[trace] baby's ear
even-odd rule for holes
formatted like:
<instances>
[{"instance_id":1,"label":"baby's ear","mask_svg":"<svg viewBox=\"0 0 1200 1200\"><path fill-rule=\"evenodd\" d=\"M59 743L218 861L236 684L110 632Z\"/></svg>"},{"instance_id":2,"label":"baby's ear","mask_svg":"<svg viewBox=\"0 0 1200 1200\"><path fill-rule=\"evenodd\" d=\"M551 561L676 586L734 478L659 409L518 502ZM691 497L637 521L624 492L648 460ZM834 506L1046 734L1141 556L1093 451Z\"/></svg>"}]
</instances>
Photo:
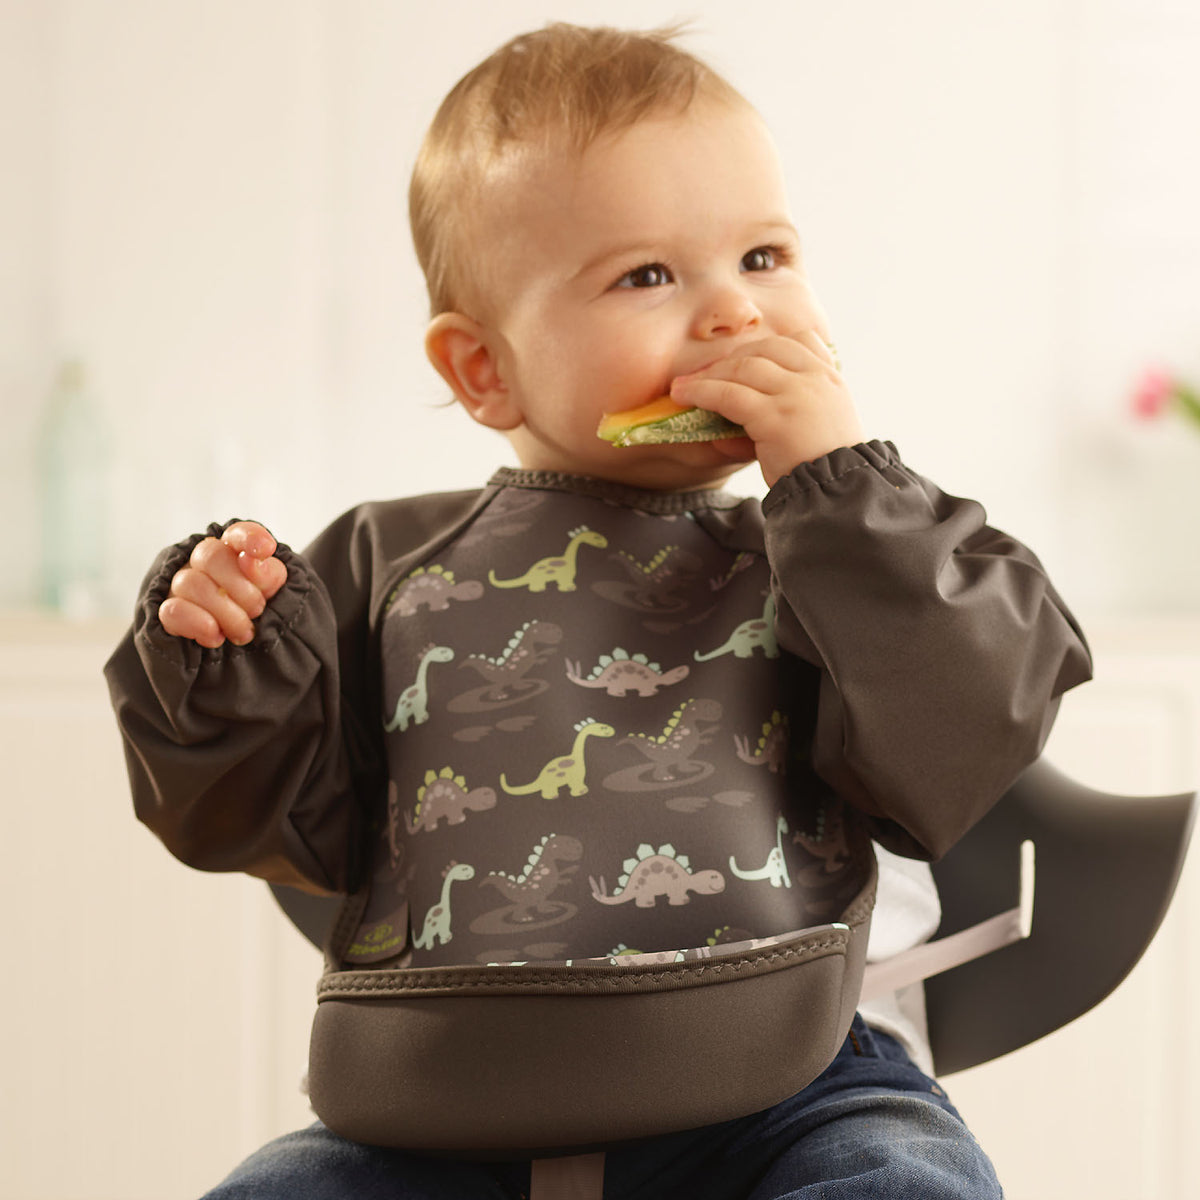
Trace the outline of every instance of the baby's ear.
<instances>
[{"instance_id":1,"label":"baby's ear","mask_svg":"<svg viewBox=\"0 0 1200 1200\"><path fill-rule=\"evenodd\" d=\"M510 430L520 423L521 415L506 384L500 364L498 335L470 317L457 312L443 312L433 319L426 332L425 347L429 360L473 418L481 424L499 430Z\"/></svg>"}]
</instances>

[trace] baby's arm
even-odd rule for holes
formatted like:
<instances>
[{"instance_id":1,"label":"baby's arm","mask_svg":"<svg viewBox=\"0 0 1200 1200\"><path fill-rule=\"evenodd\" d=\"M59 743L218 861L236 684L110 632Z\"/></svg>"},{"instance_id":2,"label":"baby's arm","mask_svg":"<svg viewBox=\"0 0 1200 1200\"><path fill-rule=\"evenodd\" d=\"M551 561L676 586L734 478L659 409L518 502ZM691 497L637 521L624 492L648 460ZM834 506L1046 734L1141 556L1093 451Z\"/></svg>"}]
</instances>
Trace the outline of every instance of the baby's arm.
<instances>
[{"instance_id":1,"label":"baby's arm","mask_svg":"<svg viewBox=\"0 0 1200 1200\"><path fill-rule=\"evenodd\" d=\"M136 813L177 857L200 870L242 871L309 890L342 891L348 886L358 822L356 765L369 758L359 753L353 684L340 662L338 621L330 594L308 559L276 544L261 526L243 522L166 548L147 576L131 628L105 668L124 743ZM345 561L345 545L331 548L330 562Z\"/></svg>"},{"instance_id":2,"label":"baby's arm","mask_svg":"<svg viewBox=\"0 0 1200 1200\"><path fill-rule=\"evenodd\" d=\"M808 329L789 337L774 336L743 344L726 357L699 372L674 379L670 397L680 404L713 410L744 429L769 487L802 463L810 462L838 448L852 446L864 440L862 428L851 396L828 340L820 331Z\"/></svg>"},{"instance_id":3,"label":"baby's arm","mask_svg":"<svg viewBox=\"0 0 1200 1200\"><path fill-rule=\"evenodd\" d=\"M1064 691L1090 677L1090 660L1083 636L1031 551L987 524L979 504L947 495L903 465L892 445L873 442L837 451L782 478L764 502L768 554L774 571L780 643L820 671L820 694L812 765L843 797L877 819L877 836L893 849L918 857L939 857L989 809L1021 770L1039 754Z\"/></svg>"}]
</instances>

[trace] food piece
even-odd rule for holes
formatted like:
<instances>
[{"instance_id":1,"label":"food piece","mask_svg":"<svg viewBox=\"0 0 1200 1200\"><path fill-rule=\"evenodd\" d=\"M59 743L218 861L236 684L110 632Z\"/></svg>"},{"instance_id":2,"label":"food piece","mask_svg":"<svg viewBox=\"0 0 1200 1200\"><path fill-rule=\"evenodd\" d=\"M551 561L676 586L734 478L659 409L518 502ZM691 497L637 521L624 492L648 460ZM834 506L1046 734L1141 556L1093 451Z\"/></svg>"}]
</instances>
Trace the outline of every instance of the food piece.
<instances>
[{"instance_id":1,"label":"food piece","mask_svg":"<svg viewBox=\"0 0 1200 1200\"><path fill-rule=\"evenodd\" d=\"M597 430L597 436L618 446L624 446L712 441L725 438L745 436L743 429L715 412L677 404L669 397L664 396L639 407L614 413L605 413Z\"/></svg>"}]
</instances>

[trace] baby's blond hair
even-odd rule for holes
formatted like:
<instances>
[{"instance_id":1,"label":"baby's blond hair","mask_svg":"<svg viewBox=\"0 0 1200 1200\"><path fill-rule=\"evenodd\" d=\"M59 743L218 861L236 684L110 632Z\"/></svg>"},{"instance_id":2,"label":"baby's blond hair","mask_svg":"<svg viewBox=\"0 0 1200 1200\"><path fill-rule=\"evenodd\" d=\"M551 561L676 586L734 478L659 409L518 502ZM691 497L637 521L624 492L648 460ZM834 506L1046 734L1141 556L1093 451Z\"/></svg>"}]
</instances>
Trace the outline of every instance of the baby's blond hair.
<instances>
[{"instance_id":1,"label":"baby's blond hair","mask_svg":"<svg viewBox=\"0 0 1200 1200\"><path fill-rule=\"evenodd\" d=\"M441 103L418 154L409 189L409 214L415 248L426 279L432 313L469 310L479 300L465 269L469 236L490 174L513 148L535 146L580 154L603 134L617 133L650 116L685 112L697 96L729 103L746 103L739 93L701 60L674 44L679 27L637 32L556 23L510 40L460 80Z\"/></svg>"}]
</instances>

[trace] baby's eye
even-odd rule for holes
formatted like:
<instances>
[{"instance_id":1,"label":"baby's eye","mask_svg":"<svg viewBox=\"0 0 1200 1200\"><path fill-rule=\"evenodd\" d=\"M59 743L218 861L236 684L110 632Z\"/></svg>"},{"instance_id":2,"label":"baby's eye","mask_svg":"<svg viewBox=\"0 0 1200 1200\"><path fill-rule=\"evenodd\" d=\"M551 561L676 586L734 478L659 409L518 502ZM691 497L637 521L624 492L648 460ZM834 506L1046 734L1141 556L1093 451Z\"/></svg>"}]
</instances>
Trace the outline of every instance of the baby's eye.
<instances>
[{"instance_id":1,"label":"baby's eye","mask_svg":"<svg viewBox=\"0 0 1200 1200\"><path fill-rule=\"evenodd\" d=\"M646 263L628 272L618 280L616 286L622 288L654 288L664 286L674 281L669 267L662 263Z\"/></svg>"},{"instance_id":2,"label":"baby's eye","mask_svg":"<svg viewBox=\"0 0 1200 1200\"><path fill-rule=\"evenodd\" d=\"M740 267L743 272L769 271L779 265L783 257L776 247L768 246L755 248L744 255L741 261Z\"/></svg>"}]
</instances>

